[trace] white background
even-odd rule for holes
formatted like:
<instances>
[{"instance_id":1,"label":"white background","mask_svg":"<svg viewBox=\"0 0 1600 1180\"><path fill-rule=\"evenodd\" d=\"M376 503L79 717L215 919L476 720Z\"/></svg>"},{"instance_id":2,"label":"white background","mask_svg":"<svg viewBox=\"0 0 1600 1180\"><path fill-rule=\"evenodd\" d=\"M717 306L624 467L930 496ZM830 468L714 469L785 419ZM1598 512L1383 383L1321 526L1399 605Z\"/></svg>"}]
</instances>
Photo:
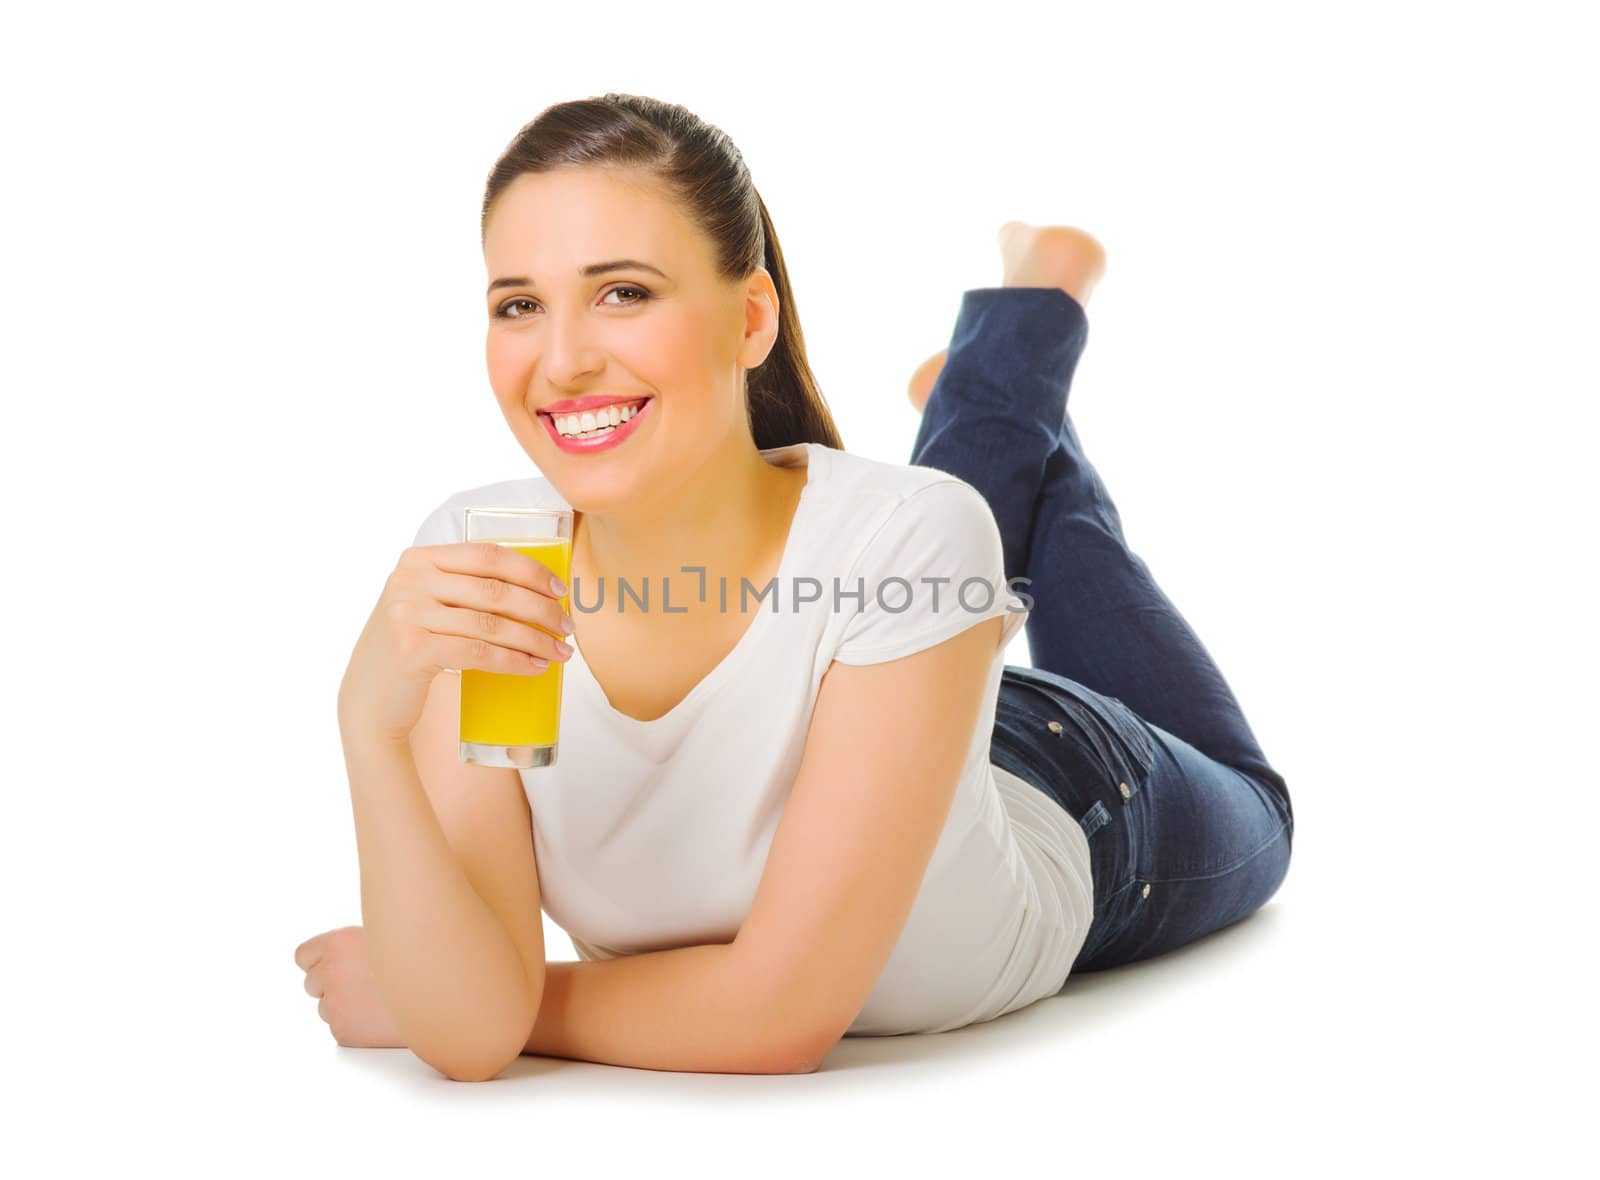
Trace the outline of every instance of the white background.
<instances>
[{"instance_id":1,"label":"white background","mask_svg":"<svg viewBox=\"0 0 1600 1180\"><path fill-rule=\"evenodd\" d=\"M738 1176L905 1165L907 1174L1279 1175L1365 1165L1382 1175L1463 1165L1569 1175L1594 1162L1573 1121L1592 1107L1591 875L1595 815L1592 442L1597 300L1594 43L1570 5L698 6L457 5L422 17L390 5L29 6L8 16L2 44L7 571L6 992L13 1152L36 1174L147 1162L181 1174L326 1174L365 1164L402 1176L615 1165ZM498 415L484 369L478 209L489 165L543 106L613 89L680 102L733 136L776 220L815 369L851 451L904 462L917 426L905 381L948 337L962 289L999 282L994 230L1009 218L1086 227L1109 251L1071 401L1082 438L1117 501L1130 540L1218 659L1297 804L1296 859L1278 896L1249 920L1163 958L1082 980L1022 1012L942 1036L846 1040L812 1076L695 1075L526 1057L491 1084L453 1084L410 1053L337 1047L291 955L313 933L360 921L355 844L333 703L346 658L394 560L426 512L453 490L535 473ZM552 924L550 957L576 957Z\"/></svg>"}]
</instances>

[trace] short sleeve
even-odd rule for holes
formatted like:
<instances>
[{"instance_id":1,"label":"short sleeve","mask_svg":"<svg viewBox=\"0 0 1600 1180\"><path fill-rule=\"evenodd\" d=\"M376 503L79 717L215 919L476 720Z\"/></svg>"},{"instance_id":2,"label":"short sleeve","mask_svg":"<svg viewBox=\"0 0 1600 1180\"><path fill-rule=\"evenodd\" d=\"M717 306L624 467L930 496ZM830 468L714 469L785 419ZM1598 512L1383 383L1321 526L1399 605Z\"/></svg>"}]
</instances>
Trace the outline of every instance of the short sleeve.
<instances>
[{"instance_id":1,"label":"short sleeve","mask_svg":"<svg viewBox=\"0 0 1600 1180\"><path fill-rule=\"evenodd\" d=\"M837 590L842 609L852 611L832 658L846 664L872 664L900 658L937 644L988 618L1005 617L1004 646L1028 616L1024 604L1007 586L1000 532L987 502L973 486L953 478L929 484L911 493L890 512Z\"/></svg>"},{"instance_id":2,"label":"short sleeve","mask_svg":"<svg viewBox=\"0 0 1600 1180\"><path fill-rule=\"evenodd\" d=\"M412 544L416 547L456 543L463 538L461 511L452 501L447 500L436 508L423 519L416 532Z\"/></svg>"}]
</instances>

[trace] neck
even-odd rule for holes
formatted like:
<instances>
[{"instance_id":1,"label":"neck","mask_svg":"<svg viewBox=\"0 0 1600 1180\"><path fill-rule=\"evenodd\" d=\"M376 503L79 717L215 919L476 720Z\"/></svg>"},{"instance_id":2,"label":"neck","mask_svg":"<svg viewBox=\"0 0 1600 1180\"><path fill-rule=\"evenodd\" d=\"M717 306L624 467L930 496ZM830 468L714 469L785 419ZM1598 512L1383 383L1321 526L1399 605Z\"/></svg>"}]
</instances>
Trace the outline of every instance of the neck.
<instances>
[{"instance_id":1,"label":"neck","mask_svg":"<svg viewBox=\"0 0 1600 1180\"><path fill-rule=\"evenodd\" d=\"M685 584L695 592L687 602L696 601L703 575L707 602L716 602L719 577L736 589L740 577L766 576L784 547L807 472L775 467L764 459L745 434L735 433L683 482L621 512L574 514L574 566L581 550L586 571L609 581L624 577L636 588L646 579L653 588L671 581L674 603L685 602L675 590Z\"/></svg>"}]
</instances>

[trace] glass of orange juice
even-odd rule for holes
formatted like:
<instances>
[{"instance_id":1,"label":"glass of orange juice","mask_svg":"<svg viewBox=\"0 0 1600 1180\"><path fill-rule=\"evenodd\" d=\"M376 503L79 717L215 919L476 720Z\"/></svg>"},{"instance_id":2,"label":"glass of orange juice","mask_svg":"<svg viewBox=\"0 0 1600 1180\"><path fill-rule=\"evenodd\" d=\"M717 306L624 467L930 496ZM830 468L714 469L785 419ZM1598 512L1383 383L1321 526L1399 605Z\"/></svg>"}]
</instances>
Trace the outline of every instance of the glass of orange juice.
<instances>
[{"instance_id":1,"label":"glass of orange juice","mask_svg":"<svg viewBox=\"0 0 1600 1180\"><path fill-rule=\"evenodd\" d=\"M544 671L526 674L489 672L479 669L460 670L460 761L485 766L530 769L553 765L557 758L563 663L554 659ZM558 600L564 610L569 610L573 513L568 509L481 508L465 508L465 540L488 540L533 557L569 586L569 594Z\"/></svg>"}]
</instances>

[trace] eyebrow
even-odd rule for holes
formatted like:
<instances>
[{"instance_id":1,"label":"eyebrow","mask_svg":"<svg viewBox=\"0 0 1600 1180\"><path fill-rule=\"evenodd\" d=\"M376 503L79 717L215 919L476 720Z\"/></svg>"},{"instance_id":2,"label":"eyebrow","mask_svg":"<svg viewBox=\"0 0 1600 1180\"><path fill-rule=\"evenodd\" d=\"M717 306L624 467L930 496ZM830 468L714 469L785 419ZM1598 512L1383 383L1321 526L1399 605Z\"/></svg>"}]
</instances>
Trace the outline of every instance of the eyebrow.
<instances>
[{"instance_id":1,"label":"eyebrow","mask_svg":"<svg viewBox=\"0 0 1600 1180\"><path fill-rule=\"evenodd\" d=\"M581 277L590 277L618 270L633 269L651 272L664 279L669 279L666 274L654 266L637 260L623 259L590 264L578 271ZM530 287L536 286L531 280L525 277L504 277L493 280L488 286L486 294L492 294L496 289L515 286Z\"/></svg>"}]
</instances>

